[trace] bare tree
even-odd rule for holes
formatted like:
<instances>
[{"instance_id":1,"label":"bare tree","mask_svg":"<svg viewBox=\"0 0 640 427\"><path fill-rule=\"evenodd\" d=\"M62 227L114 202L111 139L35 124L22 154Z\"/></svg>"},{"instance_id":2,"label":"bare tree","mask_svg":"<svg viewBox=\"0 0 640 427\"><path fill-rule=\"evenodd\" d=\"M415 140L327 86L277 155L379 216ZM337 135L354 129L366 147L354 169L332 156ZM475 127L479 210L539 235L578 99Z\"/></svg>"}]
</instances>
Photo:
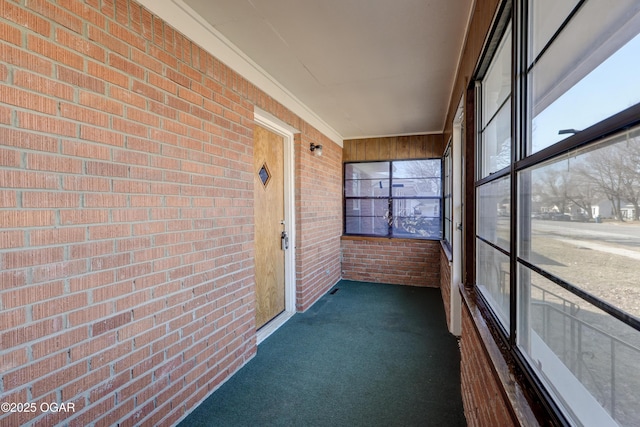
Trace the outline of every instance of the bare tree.
<instances>
[{"instance_id":1,"label":"bare tree","mask_svg":"<svg viewBox=\"0 0 640 427\"><path fill-rule=\"evenodd\" d=\"M417 192L421 195L429 195L436 196L440 194L441 190L441 184L442 162L438 159L429 159L425 160L399 161L394 162L394 178L398 182L405 180L410 181L415 181Z\"/></svg>"},{"instance_id":2,"label":"bare tree","mask_svg":"<svg viewBox=\"0 0 640 427\"><path fill-rule=\"evenodd\" d=\"M534 193L543 204L547 206L556 206L560 213L564 213L568 199L567 190L568 172L560 170L559 167L548 167L533 175Z\"/></svg>"},{"instance_id":3,"label":"bare tree","mask_svg":"<svg viewBox=\"0 0 640 427\"><path fill-rule=\"evenodd\" d=\"M588 218L592 219L593 205L596 202L602 197L602 193L599 191L597 186L590 180L586 178L581 174L576 172L575 168L572 168L566 176L565 184L566 188L565 193L568 200L578 207L587 212Z\"/></svg>"},{"instance_id":4,"label":"bare tree","mask_svg":"<svg viewBox=\"0 0 640 427\"><path fill-rule=\"evenodd\" d=\"M632 137L618 144L618 146L622 153L622 162L620 166L622 170L622 182L623 180L622 192L625 199L634 206L634 220L640 220L640 137Z\"/></svg>"},{"instance_id":5,"label":"bare tree","mask_svg":"<svg viewBox=\"0 0 640 427\"><path fill-rule=\"evenodd\" d=\"M584 163L579 164L576 168L576 172L594 184L599 191L611 202L615 218L621 221L624 221L621 209L621 204L624 194L625 181L623 168L624 160L624 154L618 145L612 145L586 154Z\"/></svg>"}]
</instances>

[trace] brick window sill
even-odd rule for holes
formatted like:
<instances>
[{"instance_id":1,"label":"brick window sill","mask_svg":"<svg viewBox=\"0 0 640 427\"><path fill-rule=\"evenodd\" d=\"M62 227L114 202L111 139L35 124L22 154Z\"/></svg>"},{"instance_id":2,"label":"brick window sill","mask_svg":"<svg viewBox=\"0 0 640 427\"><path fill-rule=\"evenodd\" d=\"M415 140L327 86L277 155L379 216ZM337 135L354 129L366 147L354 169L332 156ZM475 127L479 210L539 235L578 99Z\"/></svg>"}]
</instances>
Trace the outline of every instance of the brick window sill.
<instances>
[{"instance_id":1,"label":"brick window sill","mask_svg":"<svg viewBox=\"0 0 640 427\"><path fill-rule=\"evenodd\" d=\"M485 355L490 364L494 376L499 384L505 401L516 425L525 426L538 426L543 424L538 420L549 418L539 404L531 405L531 398L536 393L515 374L517 369L515 362L506 348L500 346L500 339L494 336L495 331L485 319L485 315L481 307L483 303L478 303L475 291L460 284L459 289L463 299L463 304L468 310L473 320L473 324L477 333L481 340Z\"/></svg>"}]
</instances>

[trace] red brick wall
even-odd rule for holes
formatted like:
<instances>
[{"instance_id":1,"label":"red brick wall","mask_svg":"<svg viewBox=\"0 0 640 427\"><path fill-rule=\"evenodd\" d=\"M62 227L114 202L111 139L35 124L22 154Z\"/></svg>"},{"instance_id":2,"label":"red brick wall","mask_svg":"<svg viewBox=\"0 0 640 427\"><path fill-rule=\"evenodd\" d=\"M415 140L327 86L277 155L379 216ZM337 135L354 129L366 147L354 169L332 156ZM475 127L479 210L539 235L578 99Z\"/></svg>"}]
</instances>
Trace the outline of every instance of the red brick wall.
<instances>
[{"instance_id":1,"label":"red brick wall","mask_svg":"<svg viewBox=\"0 0 640 427\"><path fill-rule=\"evenodd\" d=\"M440 287L445 311L446 319L449 330L451 330L451 266L447 254L441 245L440 256Z\"/></svg>"},{"instance_id":2,"label":"red brick wall","mask_svg":"<svg viewBox=\"0 0 640 427\"><path fill-rule=\"evenodd\" d=\"M253 111L256 105L302 132L296 139L297 284L299 309L306 308L337 280L339 273L341 193L334 190L341 174L341 149L229 68L132 1L124 0L0 1L0 402L74 403L74 412L0 414L0 425L18 425L32 419L35 425L51 425L65 418L71 425L172 425L255 354L252 173ZM324 145L326 155L319 162L308 149L309 140Z\"/></svg>"},{"instance_id":3,"label":"red brick wall","mask_svg":"<svg viewBox=\"0 0 640 427\"><path fill-rule=\"evenodd\" d=\"M335 239L342 234L342 148L334 144L327 143L318 133L310 132L298 136L299 143L296 155L296 181L299 185L297 191L297 212L298 220L296 229L297 295L297 309L304 311L334 285L341 278L340 261L340 241ZM323 145L323 153L321 157L314 156L310 149L310 142Z\"/></svg>"},{"instance_id":4,"label":"red brick wall","mask_svg":"<svg viewBox=\"0 0 640 427\"><path fill-rule=\"evenodd\" d=\"M463 303L462 316L462 332L460 341L461 355L461 379L462 397L466 419L469 426L509 426L516 425L508 409L508 404L502 391L502 386L497 378L484 345L477 330L467 305Z\"/></svg>"},{"instance_id":5,"label":"red brick wall","mask_svg":"<svg viewBox=\"0 0 640 427\"><path fill-rule=\"evenodd\" d=\"M396 239L351 237L343 236L342 241L342 275L344 279L360 281L430 287L438 287L440 283L440 242L428 240Z\"/></svg>"}]
</instances>

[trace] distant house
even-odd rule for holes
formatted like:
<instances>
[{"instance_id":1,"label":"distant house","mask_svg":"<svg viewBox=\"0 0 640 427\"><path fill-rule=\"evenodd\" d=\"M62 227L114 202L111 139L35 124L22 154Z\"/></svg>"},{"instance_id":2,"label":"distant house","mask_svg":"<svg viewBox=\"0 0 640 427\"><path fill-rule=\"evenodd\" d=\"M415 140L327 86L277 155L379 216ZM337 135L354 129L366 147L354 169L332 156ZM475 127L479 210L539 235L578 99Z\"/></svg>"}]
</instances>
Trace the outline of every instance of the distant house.
<instances>
[{"instance_id":1,"label":"distant house","mask_svg":"<svg viewBox=\"0 0 640 427\"><path fill-rule=\"evenodd\" d=\"M605 218L615 218L616 216L615 210L613 204L610 200L606 199L592 205L592 215L594 218L598 216ZM632 203L626 201L622 201L620 210L621 212L622 219L631 219L635 218L635 208Z\"/></svg>"}]
</instances>

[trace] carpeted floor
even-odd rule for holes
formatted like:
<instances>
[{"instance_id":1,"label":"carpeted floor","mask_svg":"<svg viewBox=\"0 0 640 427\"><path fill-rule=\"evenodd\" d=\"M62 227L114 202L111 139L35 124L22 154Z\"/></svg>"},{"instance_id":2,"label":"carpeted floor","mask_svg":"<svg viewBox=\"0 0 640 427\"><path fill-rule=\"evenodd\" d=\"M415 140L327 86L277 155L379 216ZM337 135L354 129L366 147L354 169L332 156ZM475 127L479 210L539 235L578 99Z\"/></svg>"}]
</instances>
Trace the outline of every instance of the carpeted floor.
<instances>
[{"instance_id":1,"label":"carpeted floor","mask_svg":"<svg viewBox=\"0 0 640 427\"><path fill-rule=\"evenodd\" d=\"M297 314L259 346L257 355L180 423L181 427L204 426L465 426L460 390L460 359L457 340L447 332L440 290L347 281L341 281L333 289L306 312Z\"/></svg>"}]
</instances>

